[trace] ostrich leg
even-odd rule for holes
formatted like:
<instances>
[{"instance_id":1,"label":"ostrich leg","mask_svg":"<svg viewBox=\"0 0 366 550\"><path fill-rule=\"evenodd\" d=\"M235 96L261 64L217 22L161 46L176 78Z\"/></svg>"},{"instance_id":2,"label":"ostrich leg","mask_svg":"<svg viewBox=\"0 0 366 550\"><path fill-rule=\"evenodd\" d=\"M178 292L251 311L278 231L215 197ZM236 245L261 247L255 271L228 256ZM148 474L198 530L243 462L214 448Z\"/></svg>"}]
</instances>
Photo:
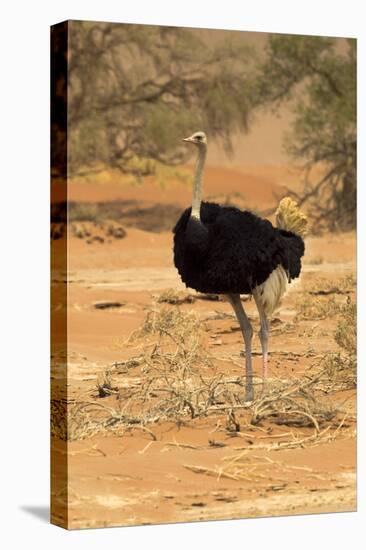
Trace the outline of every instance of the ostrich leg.
<instances>
[{"instance_id":1,"label":"ostrich leg","mask_svg":"<svg viewBox=\"0 0 366 550\"><path fill-rule=\"evenodd\" d=\"M269 322L265 313L263 305L258 294L254 290L253 294L257 308L259 313L260 321L260 325L259 338L261 343L263 359L262 373L263 383L264 387L268 374L268 348L269 326Z\"/></svg>"},{"instance_id":2,"label":"ostrich leg","mask_svg":"<svg viewBox=\"0 0 366 550\"><path fill-rule=\"evenodd\" d=\"M238 320L242 333L245 345L245 374L246 380L245 401L252 401L254 396L253 387L252 357L251 348L251 344L253 333L251 325L242 305L239 294L229 294L228 297Z\"/></svg>"}]
</instances>

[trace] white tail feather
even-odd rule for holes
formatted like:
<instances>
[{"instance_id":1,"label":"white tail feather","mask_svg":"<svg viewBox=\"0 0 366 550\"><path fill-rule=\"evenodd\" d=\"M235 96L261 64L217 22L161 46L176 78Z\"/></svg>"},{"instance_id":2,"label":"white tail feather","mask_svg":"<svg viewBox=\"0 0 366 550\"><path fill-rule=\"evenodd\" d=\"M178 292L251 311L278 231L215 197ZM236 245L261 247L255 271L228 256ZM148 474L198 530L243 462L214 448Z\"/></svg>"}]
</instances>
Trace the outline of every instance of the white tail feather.
<instances>
[{"instance_id":1,"label":"white tail feather","mask_svg":"<svg viewBox=\"0 0 366 550\"><path fill-rule=\"evenodd\" d=\"M281 300L287 289L288 283L288 277L282 265L279 265L270 275L264 283L256 287L255 291L264 308L265 314L271 315L280 304ZM307 218L300 210L295 202L290 197L286 197L280 201L276 214L276 224L278 228L293 232L303 237L305 236L307 227Z\"/></svg>"},{"instance_id":2,"label":"white tail feather","mask_svg":"<svg viewBox=\"0 0 366 550\"><path fill-rule=\"evenodd\" d=\"M264 308L264 310L267 315L271 315L280 304L281 300L287 289L288 283L288 277L282 265L279 265L262 284L256 287L255 291Z\"/></svg>"}]
</instances>

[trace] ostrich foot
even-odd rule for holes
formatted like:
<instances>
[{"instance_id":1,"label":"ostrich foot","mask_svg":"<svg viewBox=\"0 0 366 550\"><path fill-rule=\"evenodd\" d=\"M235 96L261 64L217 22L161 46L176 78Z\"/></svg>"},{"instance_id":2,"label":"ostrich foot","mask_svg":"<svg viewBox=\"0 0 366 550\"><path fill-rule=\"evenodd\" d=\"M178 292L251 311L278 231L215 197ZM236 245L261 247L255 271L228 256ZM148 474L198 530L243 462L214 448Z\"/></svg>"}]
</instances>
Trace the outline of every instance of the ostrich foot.
<instances>
[{"instance_id":1,"label":"ostrich foot","mask_svg":"<svg viewBox=\"0 0 366 550\"><path fill-rule=\"evenodd\" d=\"M254 394L253 389L249 391L246 391L245 398L245 403L247 404L251 403L254 399Z\"/></svg>"},{"instance_id":2,"label":"ostrich foot","mask_svg":"<svg viewBox=\"0 0 366 550\"><path fill-rule=\"evenodd\" d=\"M247 382L245 388L245 404L254 400L254 392L253 383L251 379L250 382Z\"/></svg>"}]
</instances>

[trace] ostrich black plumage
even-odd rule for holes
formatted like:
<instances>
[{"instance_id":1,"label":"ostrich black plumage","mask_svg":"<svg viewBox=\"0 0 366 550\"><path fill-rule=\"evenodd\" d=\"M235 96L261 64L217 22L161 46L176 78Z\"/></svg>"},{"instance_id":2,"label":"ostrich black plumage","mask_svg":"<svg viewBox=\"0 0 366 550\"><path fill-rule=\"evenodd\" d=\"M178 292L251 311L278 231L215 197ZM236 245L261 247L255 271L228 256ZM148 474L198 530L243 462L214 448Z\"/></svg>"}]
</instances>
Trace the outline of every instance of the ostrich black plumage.
<instances>
[{"instance_id":1,"label":"ostrich black plumage","mask_svg":"<svg viewBox=\"0 0 366 550\"><path fill-rule=\"evenodd\" d=\"M207 148L207 138L203 132L197 132L183 141L196 145L198 152L198 156L193 189L192 207L185 210L173 230L174 236L174 262L183 282L188 286L202 293L226 294L236 314L242 332L245 345L245 355L246 385L245 397L247 401L253 400L253 381L251 343L253 334L252 328L241 302L240 294L252 294L259 313L261 327L259 334L263 356L263 381L267 376L269 324L267 317L278 305L287 287L287 283L301 274L301 258L304 253L304 242L301 235L305 234L306 218L297 208L291 199L281 201L277 214L277 228L269 221L261 218L249 211L242 211L234 207L222 206L201 200L201 183ZM291 231L294 227L297 231Z\"/></svg>"}]
</instances>

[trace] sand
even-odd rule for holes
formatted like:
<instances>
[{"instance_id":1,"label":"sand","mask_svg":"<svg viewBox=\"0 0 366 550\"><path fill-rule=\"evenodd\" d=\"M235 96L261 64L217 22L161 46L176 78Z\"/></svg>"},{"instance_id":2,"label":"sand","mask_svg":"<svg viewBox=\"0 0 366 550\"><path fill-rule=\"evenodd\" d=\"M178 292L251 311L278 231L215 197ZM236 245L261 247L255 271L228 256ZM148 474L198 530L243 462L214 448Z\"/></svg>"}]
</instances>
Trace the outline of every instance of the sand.
<instances>
[{"instance_id":1,"label":"sand","mask_svg":"<svg viewBox=\"0 0 366 550\"><path fill-rule=\"evenodd\" d=\"M148 426L154 436L140 429L134 429L120 436L108 432L68 443L68 497L60 490L54 494L53 520L58 524L61 507L67 497L69 507L68 528L79 528L177 522L295 514L351 511L356 509L355 433L355 390L348 390L337 394L337 402L346 400L349 413L348 427L335 439L292 449L262 449L262 445L310 436L314 428L279 425L267 420L258 427L243 426L239 434L227 433L223 416L189 419L185 422L164 421ZM172 233L168 230L153 232L136 227L139 216L130 216L127 224L121 223L128 235L121 239L105 237L103 227L89 223L90 232L103 238L103 242L70 236L68 275L68 399L73 403L87 399L114 407L118 406L116 394L101 400L96 391L98 379L114 362L128 359L135 351L124 344L131 333L141 325L149 309L161 307L156 298L166 289L186 290L172 264ZM293 285L275 316L270 339L269 377L287 380L301 376L317 355L339 350L334 338L336 319L304 320L294 323L298 303L307 285L319 279L330 281L355 272L355 234L308 236L302 278ZM260 204L263 209L275 206L277 194L281 191L281 168L277 167L272 178L269 168L252 166L233 169L210 167L205 176L211 195L240 194L250 207ZM132 187L124 183L110 181L105 183L71 183L69 199L76 201L105 202L119 200L140 202L142 209L156 204L184 208L190 201L190 187L177 183L162 191L152 180L143 187ZM235 328L235 319L224 318L208 323L206 350L215 357L236 357L236 362L225 362L226 375L239 376L244 372L241 335ZM204 318L217 312L231 313L229 303L198 300L178 307L185 312L192 311ZM218 475L229 458L241 454L248 465L248 477L239 481ZM63 284L61 254L64 238L54 241L56 256L53 278L55 289ZM117 378L120 387L143 383L143 373L139 368ZM261 363L259 338L254 336L254 374L260 378ZM61 466L65 453L65 445L54 437L54 457ZM64 366L55 353L52 375L53 380L64 377ZM245 307L258 332L258 316L252 301L247 301ZM121 306L102 309L94 306L103 302L118 302ZM282 178L287 185L292 168L282 167ZM53 314L56 323L64 313L59 304ZM62 342L56 333L55 339L61 351ZM287 323L288 331L275 330Z\"/></svg>"}]
</instances>

